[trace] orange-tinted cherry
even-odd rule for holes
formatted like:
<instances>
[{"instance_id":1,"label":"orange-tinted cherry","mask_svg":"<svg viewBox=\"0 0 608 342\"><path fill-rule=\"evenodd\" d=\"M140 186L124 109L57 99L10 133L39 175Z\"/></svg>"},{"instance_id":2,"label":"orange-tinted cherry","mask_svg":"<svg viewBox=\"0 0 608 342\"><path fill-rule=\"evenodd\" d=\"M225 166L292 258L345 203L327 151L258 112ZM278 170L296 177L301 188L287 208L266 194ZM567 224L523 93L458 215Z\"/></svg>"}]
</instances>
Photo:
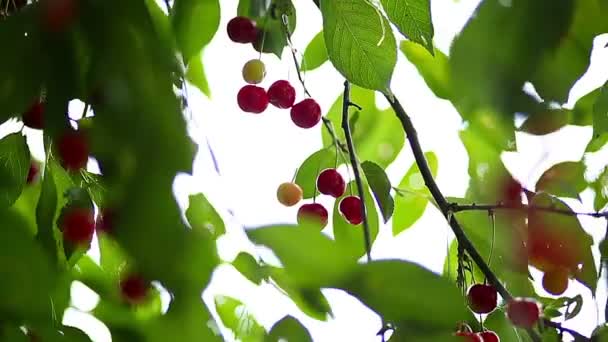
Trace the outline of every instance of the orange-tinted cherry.
<instances>
[{"instance_id":1,"label":"orange-tinted cherry","mask_svg":"<svg viewBox=\"0 0 608 342\"><path fill-rule=\"evenodd\" d=\"M143 302L146 298L148 294L150 287L150 283L146 280L139 274L130 274L123 278L120 282L120 288L123 299L131 304L138 304Z\"/></svg>"},{"instance_id":2,"label":"orange-tinted cherry","mask_svg":"<svg viewBox=\"0 0 608 342\"><path fill-rule=\"evenodd\" d=\"M339 211L350 224L354 225L358 225L363 221L363 217L361 209L361 199L357 196L347 196L340 201L339 207Z\"/></svg>"},{"instance_id":3,"label":"orange-tinted cherry","mask_svg":"<svg viewBox=\"0 0 608 342\"><path fill-rule=\"evenodd\" d=\"M304 128L311 128L315 126L321 119L321 109L318 103L314 99L308 98L294 105L291 109L291 118L294 123L299 127Z\"/></svg>"},{"instance_id":4,"label":"orange-tinted cherry","mask_svg":"<svg viewBox=\"0 0 608 342\"><path fill-rule=\"evenodd\" d=\"M41 101L37 101L29 107L27 111L23 113L22 118L24 125L30 128L37 129L44 129L44 112L45 108L44 103L40 102Z\"/></svg>"},{"instance_id":5,"label":"orange-tinted cherry","mask_svg":"<svg viewBox=\"0 0 608 342\"><path fill-rule=\"evenodd\" d=\"M227 32L229 37L233 42L240 43L252 43L256 41L258 34L258 30L254 21L249 18L242 16L237 16L229 21L227 25Z\"/></svg>"},{"instance_id":6,"label":"orange-tinted cherry","mask_svg":"<svg viewBox=\"0 0 608 342\"><path fill-rule=\"evenodd\" d=\"M549 293L553 295L560 295L565 292L568 286L569 276L569 271L567 268L559 267L545 272L542 279L542 285L545 290Z\"/></svg>"},{"instance_id":7,"label":"orange-tinted cherry","mask_svg":"<svg viewBox=\"0 0 608 342\"><path fill-rule=\"evenodd\" d=\"M497 292L493 285L486 284L474 284L469 290L467 296L468 303L471 310L476 313L483 314L489 313L495 309L497 305Z\"/></svg>"},{"instance_id":8,"label":"orange-tinted cherry","mask_svg":"<svg viewBox=\"0 0 608 342\"><path fill-rule=\"evenodd\" d=\"M87 138L82 132L71 129L68 129L60 136L57 142L57 147L60 160L63 167L69 171L77 171L86 167L89 155L89 144Z\"/></svg>"},{"instance_id":9,"label":"orange-tinted cherry","mask_svg":"<svg viewBox=\"0 0 608 342\"><path fill-rule=\"evenodd\" d=\"M253 113L257 114L261 113L266 110L269 102L267 92L262 88L257 86L251 85L246 85L239 90L237 97L237 101L240 108L245 112Z\"/></svg>"},{"instance_id":10,"label":"orange-tinted cherry","mask_svg":"<svg viewBox=\"0 0 608 342\"><path fill-rule=\"evenodd\" d=\"M507 303L507 316L513 325L522 328L529 328L533 327L540 318L541 308L538 302L531 298L514 298Z\"/></svg>"},{"instance_id":11,"label":"orange-tinted cherry","mask_svg":"<svg viewBox=\"0 0 608 342\"><path fill-rule=\"evenodd\" d=\"M280 185L277 190L277 198L280 203L288 207L294 206L296 204L302 199L303 195L303 191L299 185L295 183L291 182L285 182Z\"/></svg>"},{"instance_id":12,"label":"orange-tinted cherry","mask_svg":"<svg viewBox=\"0 0 608 342\"><path fill-rule=\"evenodd\" d=\"M60 226L62 231L64 240L76 245L88 245L91 241L95 228L94 212L91 209L78 207L74 207L66 210L62 215Z\"/></svg>"},{"instance_id":13,"label":"orange-tinted cherry","mask_svg":"<svg viewBox=\"0 0 608 342\"><path fill-rule=\"evenodd\" d=\"M326 169L321 172L317 178L317 188L320 193L332 196L337 198L343 195L345 191L346 186L345 182L343 178L337 170L332 168L333 169Z\"/></svg>"},{"instance_id":14,"label":"orange-tinted cherry","mask_svg":"<svg viewBox=\"0 0 608 342\"><path fill-rule=\"evenodd\" d=\"M269 87L268 92L269 102L273 105L278 108L285 109L290 108L294 105L296 95L295 88L286 80L280 80L275 82Z\"/></svg>"},{"instance_id":15,"label":"orange-tinted cherry","mask_svg":"<svg viewBox=\"0 0 608 342\"><path fill-rule=\"evenodd\" d=\"M297 214L297 220L298 224L310 224L316 226L320 229L324 228L328 222L328 211L321 204L317 203L312 203L308 204L305 204L300 207Z\"/></svg>"},{"instance_id":16,"label":"orange-tinted cherry","mask_svg":"<svg viewBox=\"0 0 608 342\"><path fill-rule=\"evenodd\" d=\"M485 331L478 334L481 336L483 342L500 342L500 338L499 337L495 332L491 331Z\"/></svg>"}]
</instances>

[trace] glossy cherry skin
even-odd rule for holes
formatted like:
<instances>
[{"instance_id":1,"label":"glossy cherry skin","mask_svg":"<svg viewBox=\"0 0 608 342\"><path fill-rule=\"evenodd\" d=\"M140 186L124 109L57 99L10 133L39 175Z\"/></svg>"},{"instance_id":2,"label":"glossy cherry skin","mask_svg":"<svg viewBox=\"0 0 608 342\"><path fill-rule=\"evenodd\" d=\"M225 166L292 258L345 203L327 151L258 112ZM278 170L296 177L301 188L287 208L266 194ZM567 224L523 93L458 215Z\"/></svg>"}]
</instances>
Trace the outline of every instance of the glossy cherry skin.
<instances>
[{"instance_id":1,"label":"glossy cherry skin","mask_svg":"<svg viewBox=\"0 0 608 342\"><path fill-rule=\"evenodd\" d=\"M317 203L303 204L298 210L297 219L298 224L305 224L307 223L316 226L320 229L324 228L328 222L328 211L321 204Z\"/></svg>"},{"instance_id":2,"label":"glossy cherry skin","mask_svg":"<svg viewBox=\"0 0 608 342\"><path fill-rule=\"evenodd\" d=\"M566 290L568 286L569 276L569 270L565 268L555 268L555 269L545 272L542 279L542 285L545 290L549 293L556 296L563 294Z\"/></svg>"},{"instance_id":3,"label":"glossy cherry skin","mask_svg":"<svg viewBox=\"0 0 608 342\"><path fill-rule=\"evenodd\" d=\"M61 221L61 229L63 233L64 240L77 245L88 245L91 241L95 228L94 212L90 209L86 208L75 207L70 209L63 213Z\"/></svg>"},{"instance_id":4,"label":"glossy cherry skin","mask_svg":"<svg viewBox=\"0 0 608 342\"><path fill-rule=\"evenodd\" d=\"M257 86L251 85L246 85L239 90L237 97L237 101L240 109L246 112L257 114L261 113L267 109L269 102L268 97L266 91L262 88Z\"/></svg>"},{"instance_id":5,"label":"glossy cherry skin","mask_svg":"<svg viewBox=\"0 0 608 342\"><path fill-rule=\"evenodd\" d=\"M484 342L480 335L476 333L470 332L458 332L453 335L463 337L461 340L465 342Z\"/></svg>"},{"instance_id":6,"label":"glossy cherry skin","mask_svg":"<svg viewBox=\"0 0 608 342\"><path fill-rule=\"evenodd\" d=\"M507 303L507 316L513 325L522 328L531 328L537 323L540 317L541 308L538 302L531 298L514 298Z\"/></svg>"},{"instance_id":7,"label":"glossy cherry skin","mask_svg":"<svg viewBox=\"0 0 608 342\"><path fill-rule=\"evenodd\" d=\"M36 101L26 112L23 113L22 118L24 125L30 128L35 129L44 129L44 113L45 107L44 103Z\"/></svg>"},{"instance_id":8,"label":"glossy cherry skin","mask_svg":"<svg viewBox=\"0 0 608 342\"><path fill-rule=\"evenodd\" d=\"M123 278L120 282L120 288L122 296L126 301L132 304L138 304L142 302L147 298L148 292L150 288L150 283L141 276L137 274L131 274Z\"/></svg>"},{"instance_id":9,"label":"glossy cherry skin","mask_svg":"<svg viewBox=\"0 0 608 342\"><path fill-rule=\"evenodd\" d=\"M64 168L69 171L77 171L86 167L89 155L89 145L88 140L82 132L68 129L60 136L57 142L57 148L61 163Z\"/></svg>"},{"instance_id":10,"label":"glossy cherry skin","mask_svg":"<svg viewBox=\"0 0 608 342\"><path fill-rule=\"evenodd\" d=\"M233 42L246 44L247 43L252 43L256 41L258 34L258 30L254 21L246 17L242 16L237 16L229 21L227 25L227 32L229 37Z\"/></svg>"},{"instance_id":11,"label":"glossy cherry skin","mask_svg":"<svg viewBox=\"0 0 608 342\"><path fill-rule=\"evenodd\" d=\"M495 332L491 331L485 331L478 334L481 336L483 342L500 342L500 338L499 337Z\"/></svg>"},{"instance_id":12,"label":"glossy cherry skin","mask_svg":"<svg viewBox=\"0 0 608 342\"><path fill-rule=\"evenodd\" d=\"M317 178L317 188L320 193L332 196L336 198L341 197L344 193L346 188L346 184L342 176L337 170L332 168L333 169L326 169L321 172Z\"/></svg>"},{"instance_id":13,"label":"glossy cherry skin","mask_svg":"<svg viewBox=\"0 0 608 342\"><path fill-rule=\"evenodd\" d=\"M497 305L497 292L494 286L486 284L474 284L469 290L467 296L468 303L471 310L476 313L483 314L489 313L495 309Z\"/></svg>"},{"instance_id":14,"label":"glossy cherry skin","mask_svg":"<svg viewBox=\"0 0 608 342\"><path fill-rule=\"evenodd\" d=\"M292 121L299 127L307 129L313 127L318 124L321 119L321 109L318 103L314 99L308 98L296 104L292 107L290 112Z\"/></svg>"},{"instance_id":15,"label":"glossy cherry skin","mask_svg":"<svg viewBox=\"0 0 608 342\"><path fill-rule=\"evenodd\" d=\"M277 190L277 198L280 203L288 207L294 206L296 204L301 200L303 196L303 192L301 188L298 184L290 182L285 182L280 185Z\"/></svg>"},{"instance_id":16,"label":"glossy cherry skin","mask_svg":"<svg viewBox=\"0 0 608 342\"><path fill-rule=\"evenodd\" d=\"M361 199L357 196L347 196L340 201L339 207L339 211L350 224L357 225L363 221L363 217L361 209Z\"/></svg>"},{"instance_id":17,"label":"glossy cherry skin","mask_svg":"<svg viewBox=\"0 0 608 342\"><path fill-rule=\"evenodd\" d=\"M296 94L295 88L286 80L280 80L275 82L269 87L268 92L269 102L273 105L278 108L284 109L291 108L295 102Z\"/></svg>"},{"instance_id":18,"label":"glossy cherry skin","mask_svg":"<svg viewBox=\"0 0 608 342\"><path fill-rule=\"evenodd\" d=\"M27 185L28 184L33 184L38 178L40 171L40 167L38 163L34 161L32 161L29 168L28 173L26 180Z\"/></svg>"}]
</instances>

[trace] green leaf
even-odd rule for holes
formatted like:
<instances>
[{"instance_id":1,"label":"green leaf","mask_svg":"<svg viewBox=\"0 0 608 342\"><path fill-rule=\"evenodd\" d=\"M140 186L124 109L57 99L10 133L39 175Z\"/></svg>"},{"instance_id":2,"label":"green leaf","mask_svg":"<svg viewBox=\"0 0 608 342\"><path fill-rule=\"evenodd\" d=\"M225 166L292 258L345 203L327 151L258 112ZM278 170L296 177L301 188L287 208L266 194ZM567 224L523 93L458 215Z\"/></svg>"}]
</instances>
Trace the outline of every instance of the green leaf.
<instances>
[{"instance_id":1,"label":"green leaf","mask_svg":"<svg viewBox=\"0 0 608 342\"><path fill-rule=\"evenodd\" d=\"M344 195L335 200L333 215L333 233L336 243L342 246L353 258L359 258L366 254L363 224L355 225L350 224L341 214L339 208L339 204L343 198L351 194L347 191ZM372 247L379 231L379 222L378 213L374 201L367 184L364 182L364 198L366 209L367 219L369 227L370 247ZM356 182L352 181L347 185L347 189L352 189L358 196Z\"/></svg>"},{"instance_id":2,"label":"green leaf","mask_svg":"<svg viewBox=\"0 0 608 342\"><path fill-rule=\"evenodd\" d=\"M352 86L349 100L364 108L351 114L353 121L351 127L353 143L359 159L372 161L384 168L391 164L402 150L405 140L405 135L400 122L392 109L380 110L376 105L376 95L374 91ZM342 120L342 107L343 95L340 95L333 104L326 116L332 123L337 138L343 142L345 138L343 130L340 129ZM326 129L322 129L323 146L328 147L333 144L333 139Z\"/></svg>"},{"instance_id":3,"label":"green leaf","mask_svg":"<svg viewBox=\"0 0 608 342\"><path fill-rule=\"evenodd\" d=\"M298 286L307 287L313 287L328 283L340 277L354 267L355 262L349 254L347 249L340 244L333 241L316 229L308 226L276 225L247 230L247 234L252 242L269 247L277 256L289 274Z\"/></svg>"},{"instance_id":4,"label":"green leaf","mask_svg":"<svg viewBox=\"0 0 608 342\"><path fill-rule=\"evenodd\" d=\"M604 142L606 141L605 139L608 134L608 81L601 89L601 91L596 100L593 106L593 131L594 141L604 137Z\"/></svg>"},{"instance_id":5,"label":"green leaf","mask_svg":"<svg viewBox=\"0 0 608 342\"><path fill-rule=\"evenodd\" d=\"M266 274L264 270L258 263L258 262L252 255L245 252L240 252L232 263L233 266L244 276L249 280L259 286L266 277Z\"/></svg>"},{"instance_id":6,"label":"green leaf","mask_svg":"<svg viewBox=\"0 0 608 342\"><path fill-rule=\"evenodd\" d=\"M434 29L432 21L430 0L380 0L389 18L398 28L401 33L410 40L423 46L432 54L434 53L433 42Z\"/></svg>"},{"instance_id":7,"label":"green leaf","mask_svg":"<svg viewBox=\"0 0 608 342\"><path fill-rule=\"evenodd\" d=\"M189 64L190 59L200 53L203 48L210 42L218 29L220 20L220 5L218 0L181 0L175 2L172 11L171 18L177 41L183 56L185 64Z\"/></svg>"},{"instance_id":8,"label":"green leaf","mask_svg":"<svg viewBox=\"0 0 608 342\"><path fill-rule=\"evenodd\" d=\"M267 8L267 0L239 0L237 11L237 16L243 16L253 18L263 17L266 12Z\"/></svg>"},{"instance_id":9,"label":"green leaf","mask_svg":"<svg viewBox=\"0 0 608 342\"><path fill-rule=\"evenodd\" d=\"M264 329L248 311L243 303L236 299L228 296L218 295L214 297L214 300L217 312L224 325L234 333L236 339L245 342L254 342L261 341L265 333Z\"/></svg>"},{"instance_id":10,"label":"green leaf","mask_svg":"<svg viewBox=\"0 0 608 342\"><path fill-rule=\"evenodd\" d=\"M594 210L598 211L602 210L608 203L608 167L605 167L601 174L596 180L591 183L591 186L595 193L594 206Z\"/></svg>"},{"instance_id":11,"label":"green leaf","mask_svg":"<svg viewBox=\"0 0 608 342\"><path fill-rule=\"evenodd\" d=\"M332 168L336 166L336 147L329 146L314 153L305 160L300 167L297 172L295 183L301 187L303 191L303 198L306 199L314 197L318 192L316 188L316 182L318 174L323 170L327 168Z\"/></svg>"},{"instance_id":12,"label":"green leaf","mask_svg":"<svg viewBox=\"0 0 608 342\"><path fill-rule=\"evenodd\" d=\"M353 0L322 0L321 5L324 34L329 59L340 73L351 82L364 88L381 91L386 94L390 94L390 86L392 74L397 60L395 39L390 24L378 8L370 2Z\"/></svg>"},{"instance_id":13,"label":"green leaf","mask_svg":"<svg viewBox=\"0 0 608 342\"><path fill-rule=\"evenodd\" d=\"M294 317L287 315L273 325L264 341L267 342L277 342L281 341L298 342L313 342L312 337L304 325Z\"/></svg>"},{"instance_id":14,"label":"green leaf","mask_svg":"<svg viewBox=\"0 0 608 342\"><path fill-rule=\"evenodd\" d=\"M0 208L7 208L15 202L23 190L27 177L30 164L30 153L24 136L19 133L14 133L6 136L0 140Z\"/></svg>"},{"instance_id":15,"label":"green leaf","mask_svg":"<svg viewBox=\"0 0 608 342\"><path fill-rule=\"evenodd\" d=\"M189 82L193 84L204 94L208 97L211 97L211 91L207 79L203 63L202 50L201 53L193 57L190 61L187 67L186 74L186 78Z\"/></svg>"},{"instance_id":16,"label":"green leaf","mask_svg":"<svg viewBox=\"0 0 608 342\"><path fill-rule=\"evenodd\" d=\"M416 43L404 40L400 44L400 49L405 56L416 68L425 81L427 85L436 96L442 99L450 99L451 95L450 84L449 64L448 57L442 52L435 48L434 53L430 53L420 45Z\"/></svg>"},{"instance_id":17,"label":"green leaf","mask_svg":"<svg viewBox=\"0 0 608 342\"><path fill-rule=\"evenodd\" d=\"M75 342L90 342L91 340L89 336L79 329L74 327L68 326L63 326L61 329L63 333L63 335L66 341Z\"/></svg>"},{"instance_id":18,"label":"green leaf","mask_svg":"<svg viewBox=\"0 0 608 342\"><path fill-rule=\"evenodd\" d=\"M390 194L391 188L390 181L384 170L378 165L369 161L365 161L361 165L374 196L382 214L385 223L389 220L393 213L394 207L394 201Z\"/></svg>"},{"instance_id":19,"label":"green leaf","mask_svg":"<svg viewBox=\"0 0 608 342\"><path fill-rule=\"evenodd\" d=\"M203 230L211 234L215 238L217 238L225 233L225 226L221 217L215 209L207 199L204 194L200 193L198 194L189 196L189 206L185 213L188 220L193 229L199 230Z\"/></svg>"},{"instance_id":20,"label":"green leaf","mask_svg":"<svg viewBox=\"0 0 608 342\"><path fill-rule=\"evenodd\" d=\"M396 236L414 224L423 214L426 208L430 194L425 184L417 164L414 162L400 182L395 200L395 211L392 223L392 227L393 235ZM432 152L426 152L425 157L434 177L437 174L438 162L436 155Z\"/></svg>"},{"instance_id":21,"label":"green leaf","mask_svg":"<svg viewBox=\"0 0 608 342\"><path fill-rule=\"evenodd\" d=\"M547 192L558 197L579 198L579 194L587 187L587 183L584 177L585 166L584 163L579 161L580 162L563 162L555 165L545 171L536 184L536 190Z\"/></svg>"},{"instance_id":22,"label":"green leaf","mask_svg":"<svg viewBox=\"0 0 608 342\"><path fill-rule=\"evenodd\" d=\"M292 35L295 30L297 20L296 11L291 0L283 0L279 3L282 5L275 7L274 14L268 11L272 7L267 5L265 1L263 2L262 9L259 16L250 16L250 18L255 19L260 32L257 39L253 44L254 49L259 52L262 51L266 53L273 53L280 59L284 49L288 44L285 35L282 19L282 13L287 14L289 31ZM250 6L257 7L257 0L256 3ZM278 5L278 1L273 3Z\"/></svg>"},{"instance_id":23,"label":"green leaf","mask_svg":"<svg viewBox=\"0 0 608 342\"><path fill-rule=\"evenodd\" d=\"M489 330L493 331L500 337L501 341L519 341L526 342L531 341L526 332L527 331L514 327L511 323L507 318L506 314L502 309L497 309L488 315L484 322L484 326Z\"/></svg>"},{"instance_id":24,"label":"green leaf","mask_svg":"<svg viewBox=\"0 0 608 342\"><path fill-rule=\"evenodd\" d=\"M326 48L323 31L321 31L314 37L306 48L304 52L303 59L301 67L301 71L304 72L311 71L319 67L325 63L328 59L327 49Z\"/></svg>"},{"instance_id":25,"label":"green leaf","mask_svg":"<svg viewBox=\"0 0 608 342\"><path fill-rule=\"evenodd\" d=\"M564 315L566 320L572 319L573 318L577 316L580 312L582 308L583 303L583 299L581 295L580 294L576 296L567 300L567 305L566 303L567 309L565 315Z\"/></svg>"},{"instance_id":26,"label":"green leaf","mask_svg":"<svg viewBox=\"0 0 608 342\"><path fill-rule=\"evenodd\" d=\"M354 296L383 317L384 320L394 322L404 322L438 332L445 330L453 331L455 322L461 321L468 313L463 298L458 289L451 281L438 275L419 265L403 261L391 260L383 260L364 264L360 264L352 271L347 279L335 286ZM436 314L441 311L441 315Z\"/></svg>"}]
</instances>

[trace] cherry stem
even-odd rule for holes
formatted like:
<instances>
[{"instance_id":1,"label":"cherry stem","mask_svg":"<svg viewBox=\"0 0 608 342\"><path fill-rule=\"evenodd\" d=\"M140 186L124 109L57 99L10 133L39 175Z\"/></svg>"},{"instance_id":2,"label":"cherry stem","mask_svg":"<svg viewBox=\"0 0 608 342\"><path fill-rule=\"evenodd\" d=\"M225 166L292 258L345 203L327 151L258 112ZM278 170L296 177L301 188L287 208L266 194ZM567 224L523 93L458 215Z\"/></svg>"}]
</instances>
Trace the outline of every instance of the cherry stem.
<instances>
[{"instance_id":1,"label":"cherry stem","mask_svg":"<svg viewBox=\"0 0 608 342\"><path fill-rule=\"evenodd\" d=\"M349 81L344 81L344 90L342 112L342 128L344 132L351 164L353 171L358 193L359 194L362 218L364 238L366 254L368 263L372 261L371 254L371 241L369 223L367 218L365 200L363 184L357 160L356 153L351 133L349 122L349 109L352 105L361 108L350 101L350 85Z\"/></svg>"},{"instance_id":2,"label":"cherry stem","mask_svg":"<svg viewBox=\"0 0 608 342\"><path fill-rule=\"evenodd\" d=\"M297 75L300 82L303 88L305 95L309 97L312 97L306 87L305 82L303 78L300 70L300 66L296 55L296 51L293 45L291 38L291 34L289 30L289 19L287 15L283 13L281 17L282 21L282 27L289 47L291 52L296 69Z\"/></svg>"},{"instance_id":3,"label":"cherry stem","mask_svg":"<svg viewBox=\"0 0 608 342\"><path fill-rule=\"evenodd\" d=\"M576 212L569 210L552 207L546 207L522 204L510 205L501 203L495 204L469 204L463 205L455 203L451 203L449 206L453 212L470 211L482 211L505 210L533 212L535 211L552 213L569 216L587 216L597 218L608 218L608 211L600 212Z\"/></svg>"}]
</instances>

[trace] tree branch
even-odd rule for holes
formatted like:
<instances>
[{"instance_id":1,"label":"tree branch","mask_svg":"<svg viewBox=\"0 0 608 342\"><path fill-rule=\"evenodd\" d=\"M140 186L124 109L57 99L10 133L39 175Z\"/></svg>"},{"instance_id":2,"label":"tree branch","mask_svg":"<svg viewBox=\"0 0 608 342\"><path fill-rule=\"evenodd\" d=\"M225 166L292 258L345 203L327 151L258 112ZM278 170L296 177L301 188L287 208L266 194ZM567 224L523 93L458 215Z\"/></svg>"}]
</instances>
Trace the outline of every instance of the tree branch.
<instances>
[{"instance_id":1,"label":"tree branch","mask_svg":"<svg viewBox=\"0 0 608 342\"><path fill-rule=\"evenodd\" d=\"M451 203L450 208L452 212L471 211L479 210L480 211L503 210L524 211L528 212L531 211L538 211L559 214L569 216L588 216L598 218L608 218L608 212L576 212L568 210L551 207L542 207L538 206L521 204L515 205L509 205L501 203L495 204L470 204L462 205L464 204Z\"/></svg>"},{"instance_id":2,"label":"tree branch","mask_svg":"<svg viewBox=\"0 0 608 342\"><path fill-rule=\"evenodd\" d=\"M367 217L363 184L361 177L358 163L351 133L349 122L349 108L354 105L350 100L350 85L349 81L344 81L344 90L342 112L342 128L344 132L351 164L361 204L361 208L365 248L368 262L371 261L371 242L369 224Z\"/></svg>"},{"instance_id":3,"label":"tree branch","mask_svg":"<svg viewBox=\"0 0 608 342\"><path fill-rule=\"evenodd\" d=\"M561 323L550 321L552 320L544 319L543 322L544 325L547 326L554 328L561 332L566 332L572 336L575 340L575 342L586 342L591 341L590 339L574 330L564 327L563 327Z\"/></svg>"}]
</instances>

